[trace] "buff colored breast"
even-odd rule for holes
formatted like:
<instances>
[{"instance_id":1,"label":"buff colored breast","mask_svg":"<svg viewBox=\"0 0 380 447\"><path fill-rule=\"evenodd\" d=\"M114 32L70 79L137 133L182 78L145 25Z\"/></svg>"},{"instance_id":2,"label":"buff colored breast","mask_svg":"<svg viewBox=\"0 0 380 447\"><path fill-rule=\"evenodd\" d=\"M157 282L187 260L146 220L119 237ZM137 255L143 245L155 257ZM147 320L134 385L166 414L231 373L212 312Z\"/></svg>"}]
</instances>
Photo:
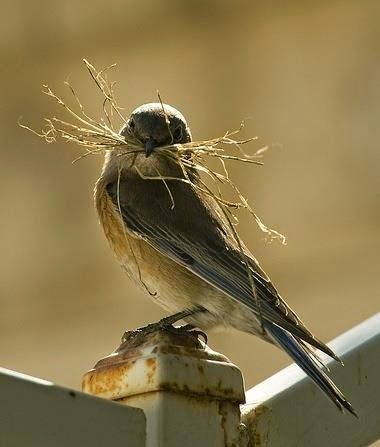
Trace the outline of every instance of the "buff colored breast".
<instances>
[{"instance_id":1,"label":"buff colored breast","mask_svg":"<svg viewBox=\"0 0 380 447\"><path fill-rule=\"evenodd\" d=\"M152 299L171 312L176 312L190 306L200 296L209 290L210 286L180 265L158 252L142 239L136 236L125 227L118 211L108 194L105 181L101 177L96 184L94 193L96 209L106 237L118 261L132 279L141 287L151 295Z\"/></svg>"}]
</instances>

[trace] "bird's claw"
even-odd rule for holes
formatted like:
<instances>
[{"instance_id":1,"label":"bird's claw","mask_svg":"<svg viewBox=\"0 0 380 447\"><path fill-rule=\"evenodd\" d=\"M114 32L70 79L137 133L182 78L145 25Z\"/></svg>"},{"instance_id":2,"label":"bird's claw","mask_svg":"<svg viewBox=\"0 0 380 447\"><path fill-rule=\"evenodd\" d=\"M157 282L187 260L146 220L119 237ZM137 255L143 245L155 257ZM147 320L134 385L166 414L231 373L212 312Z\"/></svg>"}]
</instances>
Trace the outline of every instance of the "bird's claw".
<instances>
[{"instance_id":1,"label":"bird's claw","mask_svg":"<svg viewBox=\"0 0 380 447\"><path fill-rule=\"evenodd\" d=\"M171 316L162 319L157 322L149 324L131 331L127 331L123 334L122 339L122 343L123 343L132 339L139 335L143 334L147 335L159 331L167 331L175 335L180 335L187 334L193 336L197 338L202 337L205 345L207 345L208 339L207 335L202 331L196 328L195 326L188 324L180 326L174 326Z\"/></svg>"},{"instance_id":2,"label":"bird's claw","mask_svg":"<svg viewBox=\"0 0 380 447\"><path fill-rule=\"evenodd\" d=\"M198 339L199 337L203 338L203 341L205 346L205 348L208 343L208 338L207 334L194 326L189 324L175 328L176 329L184 331L193 335Z\"/></svg>"},{"instance_id":3,"label":"bird's claw","mask_svg":"<svg viewBox=\"0 0 380 447\"><path fill-rule=\"evenodd\" d=\"M138 328L132 331L125 332L122 338L122 343L135 338L139 335L143 334L147 335L159 331L168 331L175 335L179 335L190 334L198 339L198 337L202 337L206 347L208 339L206 334L190 324L188 324L181 326L174 326L175 323L196 313L205 311L205 309L198 306L192 308L188 308L169 316L163 318L157 322L149 324L146 326Z\"/></svg>"}]
</instances>

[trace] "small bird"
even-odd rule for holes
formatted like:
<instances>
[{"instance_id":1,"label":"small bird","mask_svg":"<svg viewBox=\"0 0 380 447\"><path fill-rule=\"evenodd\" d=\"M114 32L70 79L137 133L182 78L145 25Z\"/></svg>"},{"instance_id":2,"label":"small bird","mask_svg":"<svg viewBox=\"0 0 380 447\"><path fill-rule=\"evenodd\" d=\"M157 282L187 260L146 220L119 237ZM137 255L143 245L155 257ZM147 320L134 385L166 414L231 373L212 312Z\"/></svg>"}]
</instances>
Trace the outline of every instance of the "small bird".
<instances>
[{"instance_id":1,"label":"small bird","mask_svg":"<svg viewBox=\"0 0 380 447\"><path fill-rule=\"evenodd\" d=\"M333 351L311 333L282 298L255 258L244 245L238 245L230 226L214 199L183 179L185 175L176 158L164 156L159 150L167 145L188 143L192 140L190 129L183 115L173 107L160 103L148 103L134 110L119 133L129 141L136 141L141 147L141 151L107 151L103 168L95 187L95 205L106 236L118 261L131 278L148 292L152 299L174 315L161 321L168 325L182 319L190 325L205 331L216 326L232 327L240 331L255 335L283 349L311 378L342 412L344 408L354 415L355 411L347 399L323 370L323 366L318 356L318 351L324 352L335 360L340 361ZM193 185L198 181L198 174L189 170Z\"/></svg>"}]
</instances>

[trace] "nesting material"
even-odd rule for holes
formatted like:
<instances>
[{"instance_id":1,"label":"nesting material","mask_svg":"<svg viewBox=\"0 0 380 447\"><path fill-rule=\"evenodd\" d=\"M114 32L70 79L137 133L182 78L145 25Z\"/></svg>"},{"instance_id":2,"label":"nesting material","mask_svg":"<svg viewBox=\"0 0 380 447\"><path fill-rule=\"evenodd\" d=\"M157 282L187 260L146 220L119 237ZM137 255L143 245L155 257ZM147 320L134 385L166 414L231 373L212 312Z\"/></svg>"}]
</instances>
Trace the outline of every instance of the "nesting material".
<instances>
[{"instance_id":1,"label":"nesting material","mask_svg":"<svg viewBox=\"0 0 380 447\"><path fill-rule=\"evenodd\" d=\"M160 179L164 182L172 201L172 207L176 207L170 192L169 181L182 181L188 183L193 187L214 198L227 219L240 247L241 243L236 230L238 220L237 211L242 209L247 211L269 240L278 239L285 245L286 239L284 235L266 226L259 217L235 183L231 180L227 167L228 163L233 162L263 165L261 159L267 147L261 148L253 154L246 153L243 147L257 137L241 140L235 138L244 126L243 122L237 130L227 132L221 137L198 141L194 141L184 144L175 144L160 148L160 155L168 157L175 157L184 175L179 178L170 178L162 176L158 173L156 177L147 177L138 171L140 176L148 181L152 179ZM88 60L83 59L84 65L96 86L103 100L102 112L103 116L99 121L88 114L77 93L69 82L64 82L73 97L74 106L70 105L47 86L43 85L43 93L53 99L58 105L64 109L67 119L61 119L54 116L50 118L45 118L45 127L39 132L34 130L25 124L19 123L21 127L25 128L43 139L47 143L51 143L61 140L78 145L85 151L73 161L75 162L88 156L101 154L107 151L115 151L121 155L134 152L143 152L143 147L140 141L125 138L119 134L120 122L124 124L127 120L123 113L123 108L119 106L115 93L115 82L109 80L109 72L114 68L116 63L98 71ZM200 179L195 183L189 175L189 171L196 171L201 174ZM218 162L220 169L210 168L213 160ZM158 92L159 100L163 106L161 97Z\"/></svg>"}]
</instances>

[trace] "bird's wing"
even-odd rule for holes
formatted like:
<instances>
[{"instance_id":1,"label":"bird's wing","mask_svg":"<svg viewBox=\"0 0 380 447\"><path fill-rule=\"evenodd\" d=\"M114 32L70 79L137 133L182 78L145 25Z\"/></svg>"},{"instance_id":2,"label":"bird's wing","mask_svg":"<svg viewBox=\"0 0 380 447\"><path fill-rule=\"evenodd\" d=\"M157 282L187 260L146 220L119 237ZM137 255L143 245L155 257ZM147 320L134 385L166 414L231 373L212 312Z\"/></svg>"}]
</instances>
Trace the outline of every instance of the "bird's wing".
<instances>
[{"instance_id":1,"label":"bird's wing","mask_svg":"<svg viewBox=\"0 0 380 447\"><path fill-rule=\"evenodd\" d=\"M319 366L318 360L311 345L339 361L334 352L311 334L296 315L279 295L254 258L246 251L242 251L237 246L221 215L215 211L215 203L207 204L208 198L199 196L195 190L187 185L175 182L164 186L161 181L141 180L134 182L120 180L107 186L108 193L128 230L144 240L157 250L180 264L230 297L247 306L261 322L266 338L285 350L296 363L301 367L335 404L341 410L346 409L356 416L355 411L343 394ZM170 188L170 199L166 188ZM250 275L254 285L253 292Z\"/></svg>"},{"instance_id":2,"label":"bird's wing","mask_svg":"<svg viewBox=\"0 0 380 447\"><path fill-rule=\"evenodd\" d=\"M263 324L265 320L274 323L334 358L335 354L324 344L311 334L297 316L279 295L274 287L253 257L247 252L242 252L237 246L222 217L215 212L217 205L208 203L206 197L200 197L193 188L179 182L172 182L170 186L174 207L161 180L140 180L135 183L120 181L108 185L107 190L128 229L143 239L160 252L176 261L201 278L249 308Z\"/></svg>"}]
</instances>

